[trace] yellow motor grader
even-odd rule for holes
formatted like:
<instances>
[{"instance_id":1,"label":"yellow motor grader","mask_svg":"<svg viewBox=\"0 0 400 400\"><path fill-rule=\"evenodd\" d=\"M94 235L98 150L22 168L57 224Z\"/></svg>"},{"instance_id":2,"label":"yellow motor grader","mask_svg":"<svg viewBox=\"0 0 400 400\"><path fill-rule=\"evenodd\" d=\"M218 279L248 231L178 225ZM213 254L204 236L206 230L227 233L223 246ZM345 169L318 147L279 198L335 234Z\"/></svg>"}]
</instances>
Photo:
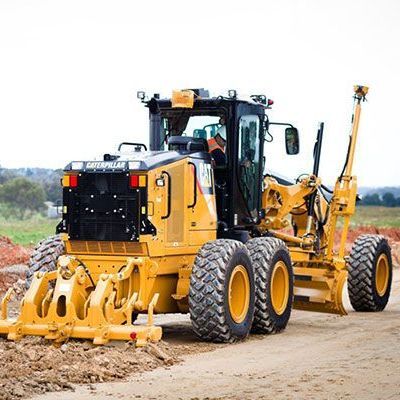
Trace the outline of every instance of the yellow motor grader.
<instances>
[{"instance_id":1,"label":"yellow motor grader","mask_svg":"<svg viewBox=\"0 0 400 400\"><path fill-rule=\"evenodd\" d=\"M314 167L312 173L300 176L294 183L267 170L270 121L266 113L273 103L263 95L255 95L246 100L240 99L232 89L227 96L210 97L204 89L174 91L170 99L162 99L156 94L149 99L140 91L138 96L149 110L150 128L150 151L141 143L122 143L115 154L107 154L99 161L73 161L66 167L63 179L63 215L55 236L41 242L32 255L29 276L30 285L21 303L20 314L16 320L7 319L7 306L11 291L3 298L1 305L0 333L15 341L26 335L38 335L59 342L71 337L93 340L95 344L104 344L111 340L134 340L138 346L161 339L162 329L153 323L153 315L161 313L190 313L194 332L204 341L229 342L244 338L251 332L272 333L284 330L289 320L292 307L312 311L346 314L342 301L342 290L347 279L350 302L356 311L382 311L388 302L392 277L391 251L386 238L375 235L362 235L356 241L348 256L345 249L350 218L354 212L357 198L357 181L352 172L362 102L369 90L364 86L356 86L354 92L355 105L349 146L344 167L332 189L324 185L318 175L324 126L320 125L314 151ZM285 124L286 152L291 155L299 153L299 133L291 124ZM147 314L147 323L137 324L138 314ZM335 243L339 219L341 229L339 244Z\"/></svg>"}]
</instances>

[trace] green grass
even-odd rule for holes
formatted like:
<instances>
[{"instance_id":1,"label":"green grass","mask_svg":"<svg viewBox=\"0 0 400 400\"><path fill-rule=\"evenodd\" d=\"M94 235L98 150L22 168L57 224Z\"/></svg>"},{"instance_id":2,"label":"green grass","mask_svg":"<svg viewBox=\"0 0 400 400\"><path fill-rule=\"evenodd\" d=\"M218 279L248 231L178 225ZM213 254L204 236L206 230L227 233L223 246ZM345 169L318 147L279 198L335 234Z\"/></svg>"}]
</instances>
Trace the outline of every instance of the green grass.
<instances>
[{"instance_id":1,"label":"green grass","mask_svg":"<svg viewBox=\"0 0 400 400\"><path fill-rule=\"evenodd\" d=\"M48 219L44 217L36 216L26 220L6 219L0 217L0 235L7 236L16 243L26 246L36 245L41 240L55 233L56 224L60 221L57 219Z\"/></svg>"},{"instance_id":2,"label":"green grass","mask_svg":"<svg viewBox=\"0 0 400 400\"><path fill-rule=\"evenodd\" d=\"M374 226L382 228L385 227L400 228L400 207L392 208L383 207L375 206L359 206L356 210L356 214L352 218L351 222L351 226Z\"/></svg>"},{"instance_id":3,"label":"green grass","mask_svg":"<svg viewBox=\"0 0 400 400\"><path fill-rule=\"evenodd\" d=\"M36 215L26 220L18 220L13 218L7 219L0 217L0 235L4 235L9 237L16 243L26 246L36 245L39 241L55 233L56 224L60 221L57 219L48 219L39 215ZM389 227L400 228L400 207L396 208L390 208L370 206L359 206L351 222L352 227L369 225L379 227Z\"/></svg>"}]
</instances>

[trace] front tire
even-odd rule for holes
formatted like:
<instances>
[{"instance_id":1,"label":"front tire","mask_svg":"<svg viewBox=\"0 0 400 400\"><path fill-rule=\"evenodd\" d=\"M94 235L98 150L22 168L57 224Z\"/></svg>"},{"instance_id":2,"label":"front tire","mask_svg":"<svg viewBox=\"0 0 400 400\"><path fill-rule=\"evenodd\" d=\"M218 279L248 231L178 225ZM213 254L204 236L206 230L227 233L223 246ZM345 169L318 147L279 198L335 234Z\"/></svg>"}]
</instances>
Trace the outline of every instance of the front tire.
<instances>
[{"instance_id":1,"label":"front tire","mask_svg":"<svg viewBox=\"0 0 400 400\"><path fill-rule=\"evenodd\" d=\"M255 311L252 332L266 334L278 333L286 327L290 318L293 301L293 270L288 248L282 240L270 237L260 237L249 240L246 245L249 250L255 271L255 285L256 289L255 298Z\"/></svg>"},{"instance_id":2,"label":"front tire","mask_svg":"<svg viewBox=\"0 0 400 400\"><path fill-rule=\"evenodd\" d=\"M388 302L390 296L392 277L392 266L391 249L386 238L380 235L362 235L355 241L350 254L348 264L348 289L350 301L355 311L370 311L374 312L384 310Z\"/></svg>"},{"instance_id":3,"label":"front tire","mask_svg":"<svg viewBox=\"0 0 400 400\"><path fill-rule=\"evenodd\" d=\"M196 335L203 340L217 342L232 342L243 339L248 336L252 325L254 310L254 272L248 251L244 245L238 241L226 239L220 239L207 243L200 249L194 263L190 280L189 303L189 310L193 328Z\"/></svg>"}]
</instances>

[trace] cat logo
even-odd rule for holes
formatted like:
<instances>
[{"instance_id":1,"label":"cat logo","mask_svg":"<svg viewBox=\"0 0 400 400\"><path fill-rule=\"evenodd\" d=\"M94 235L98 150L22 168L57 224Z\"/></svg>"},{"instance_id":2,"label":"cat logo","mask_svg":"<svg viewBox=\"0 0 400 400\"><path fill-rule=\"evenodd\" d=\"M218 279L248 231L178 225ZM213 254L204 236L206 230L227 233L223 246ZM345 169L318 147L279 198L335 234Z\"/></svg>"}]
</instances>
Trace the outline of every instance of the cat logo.
<instances>
[{"instance_id":1,"label":"cat logo","mask_svg":"<svg viewBox=\"0 0 400 400\"><path fill-rule=\"evenodd\" d=\"M199 165L199 177L200 185L205 188L211 188L212 186L212 177L211 164L201 163Z\"/></svg>"},{"instance_id":2,"label":"cat logo","mask_svg":"<svg viewBox=\"0 0 400 400\"><path fill-rule=\"evenodd\" d=\"M86 169L91 170L101 169L105 170L106 169L110 170L119 169L125 169L126 167L126 162L118 161L96 161L92 162L87 162L86 165Z\"/></svg>"}]
</instances>

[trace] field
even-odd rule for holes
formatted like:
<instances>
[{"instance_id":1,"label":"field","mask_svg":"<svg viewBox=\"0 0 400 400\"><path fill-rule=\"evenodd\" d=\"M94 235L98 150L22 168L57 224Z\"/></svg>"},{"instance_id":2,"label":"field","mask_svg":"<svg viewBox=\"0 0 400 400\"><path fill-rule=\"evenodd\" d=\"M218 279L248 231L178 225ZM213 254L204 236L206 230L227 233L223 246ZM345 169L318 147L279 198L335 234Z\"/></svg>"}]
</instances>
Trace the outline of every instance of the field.
<instances>
[{"instance_id":1,"label":"field","mask_svg":"<svg viewBox=\"0 0 400 400\"><path fill-rule=\"evenodd\" d=\"M32 246L42 239L55 233L55 229L58 222L58 219L49 219L38 215L23 221L19 220L0 218L0 235L8 236L15 243L25 246ZM352 220L351 225L353 228L361 226L374 226L380 228L400 228L400 207L396 208L374 207L375 206L365 207L358 207L355 215Z\"/></svg>"},{"instance_id":2,"label":"field","mask_svg":"<svg viewBox=\"0 0 400 400\"><path fill-rule=\"evenodd\" d=\"M6 236L16 243L25 246L33 246L41 240L55 233L55 229L58 222L58 219L49 219L38 215L26 220L7 219L3 218L0 219L0 236Z\"/></svg>"},{"instance_id":3,"label":"field","mask_svg":"<svg viewBox=\"0 0 400 400\"><path fill-rule=\"evenodd\" d=\"M356 213L352 219L351 225L352 227L365 226L374 226L380 228L400 228L400 207L392 208L373 206L361 206L357 208Z\"/></svg>"}]
</instances>

